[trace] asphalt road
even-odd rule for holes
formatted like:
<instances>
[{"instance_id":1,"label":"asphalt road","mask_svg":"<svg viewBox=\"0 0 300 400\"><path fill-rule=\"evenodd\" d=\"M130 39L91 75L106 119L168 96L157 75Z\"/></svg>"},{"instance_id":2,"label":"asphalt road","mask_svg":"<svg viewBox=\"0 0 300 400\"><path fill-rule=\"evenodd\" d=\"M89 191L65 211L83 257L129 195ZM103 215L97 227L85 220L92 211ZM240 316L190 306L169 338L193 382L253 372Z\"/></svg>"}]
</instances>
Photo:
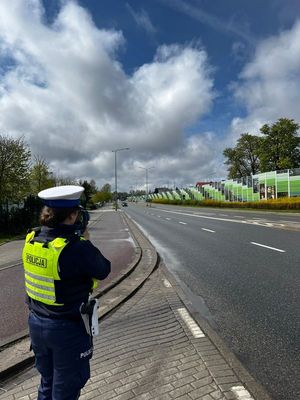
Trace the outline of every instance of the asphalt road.
<instances>
[{"instance_id":1,"label":"asphalt road","mask_svg":"<svg viewBox=\"0 0 300 400\"><path fill-rule=\"evenodd\" d=\"M275 400L300 400L300 273L299 262L300 214L293 214L237 211L233 210L191 209L179 207L159 205L148 207L129 203L129 207L124 210L135 220L148 236L164 259L165 263L177 276L182 283L184 289L190 294L192 301L197 303L199 311L210 323L257 381L261 383Z\"/></svg>"}]
</instances>

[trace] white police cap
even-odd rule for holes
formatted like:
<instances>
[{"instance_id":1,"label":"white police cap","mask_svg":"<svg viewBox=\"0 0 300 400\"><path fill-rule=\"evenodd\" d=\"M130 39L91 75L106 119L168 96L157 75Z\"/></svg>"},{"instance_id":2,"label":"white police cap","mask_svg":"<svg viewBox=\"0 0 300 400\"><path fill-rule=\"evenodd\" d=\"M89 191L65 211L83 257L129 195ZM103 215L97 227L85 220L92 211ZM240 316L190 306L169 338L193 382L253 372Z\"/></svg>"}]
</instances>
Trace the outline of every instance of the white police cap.
<instances>
[{"instance_id":1,"label":"white police cap","mask_svg":"<svg viewBox=\"0 0 300 400\"><path fill-rule=\"evenodd\" d=\"M69 185L62 185L64 186L59 186L47 189L44 190L38 193L38 197L44 200L45 205L49 207L74 207L79 206L80 202L80 197L84 190L83 186Z\"/></svg>"}]
</instances>

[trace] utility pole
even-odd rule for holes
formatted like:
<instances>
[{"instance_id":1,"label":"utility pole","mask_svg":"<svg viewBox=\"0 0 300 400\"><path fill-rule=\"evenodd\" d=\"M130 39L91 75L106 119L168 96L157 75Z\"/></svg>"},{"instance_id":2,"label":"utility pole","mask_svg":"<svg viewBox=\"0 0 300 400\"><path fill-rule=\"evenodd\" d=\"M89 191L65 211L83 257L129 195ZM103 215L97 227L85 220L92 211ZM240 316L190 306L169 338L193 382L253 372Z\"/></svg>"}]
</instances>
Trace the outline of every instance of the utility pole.
<instances>
[{"instance_id":1,"label":"utility pole","mask_svg":"<svg viewBox=\"0 0 300 400\"><path fill-rule=\"evenodd\" d=\"M146 203L148 200L148 192L149 194L148 185L148 170L156 168L154 167L149 167L147 168L143 167L139 167L140 169L144 169L146 173Z\"/></svg>"},{"instance_id":2,"label":"utility pole","mask_svg":"<svg viewBox=\"0 0 300 400\"><path fill-rule=\"evenodd\" d=\"M117 211L118 205L117 182L117 152L125 150L129 150L129 148L119 148L111 151L115 153L115 211Z\"/></svg>"}]
</instances>

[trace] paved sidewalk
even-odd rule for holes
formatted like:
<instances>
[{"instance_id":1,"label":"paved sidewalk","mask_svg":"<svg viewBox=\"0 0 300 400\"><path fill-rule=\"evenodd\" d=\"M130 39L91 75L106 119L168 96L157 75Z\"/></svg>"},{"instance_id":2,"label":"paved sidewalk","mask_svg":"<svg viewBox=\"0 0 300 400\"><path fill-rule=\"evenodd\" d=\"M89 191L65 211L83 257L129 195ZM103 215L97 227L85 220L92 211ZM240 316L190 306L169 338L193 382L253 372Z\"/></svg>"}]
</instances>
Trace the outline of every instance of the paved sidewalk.
<instances>
[{"instance_id":1,"label":"paved sidewalk","mask_svg":"<svg viewBox=\"0 0 300 400\"><path fill-rule=\"evenodd\" d=\"M168 279L160 266L150 277L136 294L109 317L100 322L100 336L96 339L94 354L91 364L91 378L83 390L80 399L119 400L170 400L174 399L183 400L199 399L204 400L251 400L256 398L252 397L215 346L194 321ZM33 367L12 379L0 388L0 400L13 400L17 399L28 400L35 399L39 377Z\"/></svg>"}]
</instances>

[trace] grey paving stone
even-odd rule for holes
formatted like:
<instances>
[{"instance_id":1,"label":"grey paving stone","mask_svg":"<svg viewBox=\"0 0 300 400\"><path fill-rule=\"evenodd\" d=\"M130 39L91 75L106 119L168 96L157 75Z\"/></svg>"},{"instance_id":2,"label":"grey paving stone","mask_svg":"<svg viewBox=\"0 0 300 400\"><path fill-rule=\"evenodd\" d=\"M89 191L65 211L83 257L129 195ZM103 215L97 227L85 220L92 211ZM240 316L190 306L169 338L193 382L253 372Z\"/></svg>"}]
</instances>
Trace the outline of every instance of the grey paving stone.
<instances>
[{"instance_id":1,"label":"grey paving stone","mask_svg":"<svg viewBox=\"0 0 300 400\"><path fill-rule=\"evenodd\" d=\"M160 395L157 397L153 397L153 400L171 400L171 396L170 398L169 394L162 394L164 395Z\"/></svg>"},{"instance_id":2,"label":"grey paving stone","mask_svg":"<svg viewBox=\"0 0 300 400\"><path fill-rule=\"evenodd\" d=\"M205 365L207 365L209 368L213 366L223 366L228 368L228 364L222 359L217 359L215 360L208 360L204 361Z\"/></svg>"},{"instance_id":3,"label":"grey paving stone","mask_svg":"<svg viewBox=\"0 0 300 400\"><path fill-rule=\"evenodd\" d=\"M118 371L111 376L105 379L105 381L109 384L114 382L118 380L119 381L123 378L127 377L126 373L123 371Z\"/></svg>"},{"instance_id":4,"label":"grey paving stone","mask_svg":"<svg viewBox=\"0 0 300 400\"><path fill-rule=\"evenodd\" d=\"M3 394L1 398L1 399L6 400L14 400L14 396L10 394L11 395L7 394Z\"/></svg>"},{"instance_id":5,"label":"grey paving stone","mask_svg":"<svg viewBox=\"0 0 300 400\"><path fill-rule=\"evenodd\" d=\"M216 366L210 366L210 371L213 373L217 373L223 371L229 371L233 372L232 370L227 363L224 364Z\"/></svg>"},{"instance_id":6,"label":"grey paving stone","mask_svg":"<svg viewBox=\"0 0 300 400\"><path fill-rule=\"evenodd\" d=\"M211 349L201 349L201 356L210 356L219 355L219 354L218 350L214 349L215 350Z\"/></svg>"},{"instance_id":7,"label":"grey paving stone","mask_svg":"<svg viewBox=\"0 0 300 400\"><path fill-rule=\"evenodd\" d=\"M214 378L215 380L218 385L226 383L237 383L239 382L236 376L232 375L228 376L222 377L216 377Z\"/></svg>"},{"instance_id":8,"label":"grey paving stone","mask_svg":"<svg viewBox=\"0 0 300 400\"><path fill-rule=\"evenodd\" d=\"M177 380L175 376L175 382L174 382L171 384L175 387L173 388L178 388L185 385L195 381L195 380L194 376L187 376L185 377Z\"/></svg>"},{"instance_id":9,"label":"grey paving stone","mask_svg":"<svg viewBox=\"0 0 300 400\"><path fill-rule=\"evenodd\" d=\"M210 394L211 397L215 400L219 400L225 397L223 395L221 392L222 391L217 390L211 393Z\"/></svg>"},{"instance_id":10,"label":"grey paving stone","mask_svg":"<svg viewBox=\"0 0 300 400\"><path fill-rule=\"evenodd\" d=\"M136 395L134 399L137 400L152 400L153 398L151 394L149 393L144 393L142 394L137 396Z\"/></svg>"},{"instance_id":11,"label":"grey paving stone","mask_svg":"<svg viewBox=\"0 0 300 400\"><path fill-rule=\"evenodd\" d=\"M170 384L165 384L161 386L160 387L153 390L149 393L154 397L157 397L162 398L162 395L173 390L173 386Z\"/></svg>"},{"instance_id":12,"label":"grey paving stone","mask_svg":"<svg viewBox=\"0 0 300 400\"><path fill-rule=\"evenodd\" d=\"M194 361L192 362L180 365L177 367L182 371L183 371L192 367L195 366L195 367L198 366L198 361Z\"/></svg>"},{"instance_id":13,"label":"grey paving stone","mask_svg":"<svg viewBox=\"0 0 300 400\"><path fill-rule=\"evenodd\" d=\"M187 376L190 376L197 373L198 372L196 368L194 367L181 371L177 373L176 372L176 377L179 379L181 379Z\"/></svg>"},{"instance_id":14,"label":"grey paving stone","mask_svg":"<svg viewBox=\"0 0 300 400\"><path fill-rule=\"evenodd\" d=\"M95 397L100 395L100 392L96 389L93 390L83 394L81 394L80 399L83 400L89 400L95 398Z\"/></svg>"},{"instance_id":15,"label":"grey paving stone","mask_svg":"<svg viewBox=\"0 0 300 400\"><path fill-rule=\"evenodd\" d=\"M186 384L186 385L180 387L174 390L169 393L172 398L175 399L185 394L186 394L190 393L193 389L191 385L190 384Z\"/></svg>"},{"instance_id":16,"label":"grey paving stone","mask_svg":"<svg viewBox=\"0 0 300 400\"><path fill-rule=\"evenodd\" d=\"M130 390L134 388L138 385L136 381L132 381L134 382L131 382L127 384L123 385L120 387L115 389L115 390L117 394L121 394Z\"/></svg>"},{"instance_id":17,"label":"grey paving stone","mask_svg":"<svg viewBox=\"0 0 300 400\"><path fill-rule=\"evenodd\" d=\"M214 400L213 397L212 398L210 394L207 395L205 395L200 399L203 400Z\"/></svg>"},{"instance_id":18,"label":"grey paving stone","mask_svg":"<svg viewBox=\"0 0 300 400\"><path fill-rule=\"evenodd\" d=\"M119 387L123 384L119 381L116 381L110 384L106 384L102 386L99 387L99 390L101 394L106 392L114 390L114 389Z\"/></svg>"},{"instance_id":19,"label":"grey paving stone","mask_svg":"<svg viewBox=\"0 0 300 400\"><path fill-rule=\"evenodd\" d=\"M212 392L216 390L215 389L212 385L206 385L202 387L190 392L189 394L192 399L196 399L201 398L201 400L203 396Z\"/></svg>"},{"instance_id":20,"label":"grey paving stone","mask_svg":"<svg viewBox=\"0 0 300 400\"><path fill-rule=\"evenodd\" d=\"M132 391L128 391L128 392L115 396L116 397L111 397L112 400L129 400L134 398L135 396L135 395Z\"/></svg>"},{"instance_id":21,"label":"grey paving stone","mask_svg":"<svg viewBox=\"0 0 300 400\"><path fill-rule=\"evenodd\" d=\"M210 361L217 361L221 363L225 361L224 360L223 358L220 354L214 355L210 355L202 354L201 352L201 357L205 362Z\"/></svg>"},{"instance_id":22,"label":"grey paving stone","mask_svg":"<svg viewBox=\"0 0 300 400\"><path fill-rule=\"evenodd\" d=\"M22 398L28 396L34 392L38 391L37 390L37 387L31 387L25 390L20 391L22 392L18 392L14 394L15 399L24 399Z\"/></svg>"},{"instance_id":23,"label":"grey paving stone","mask_svg":"<svg viewBox=\"0 0 300 400\"><path fill-rule=\"evenodd\" d=\"M205 368L202 369L202 370L198 372L193 375L195 379L200 380L203 378L207 377L208 375L209 377L209 371Z\"/></svg>"},{"instance_id":24,"label":"grey paving stone","mask_svg":"<svg viewBox=\"0 0 300 400\"><path fill-rule=\"evenodd\" d=\"M197 380L192 383L193 388L200 388L208 385L212 383L213 381L212 377L210 376L208 376Z\"/></svg>"},{"instance_id":25,"label":"grey paving stone","mask_svg":"<svg viewBox=\"0 0 300 400\"><path fill-rule=\"evenodd\" d=\"M91 378L83 390L81 396L82 400L174 400L226 400L231 399L230 387L234 384L238 384L236 376L212 343L207 337L198 339L194 338L177 312L177 308L184 306L172 288L165 288L162 282L162 274L158 269L136 294L109 317L102 321L100 325L100 336L95 340L94 355L91 364ZM29 370L25 374L18 376L9 390L0 394L0 400L32 400L36 398L37 387L39 380L36 371Z\"/></svg>"},{"instance_id":26,"label":"grey paving stone","mask_svg":"<svg viewBox=\"0 0 300 400\"><path fill-rule=\"evenodd\" d=\"M107 371L100 373L98 373L97 370L91 372L91 376L90 381L93 382L103 381L106 378L111 376L113 374L109 371Z\"/></svg>"},{"instance_id":27,"label":"grey paving stone","mask_svg":"<svg viewBox=\"0 0 300 400\"><path fill-rule=\"evenodd\" d=\"M16 399L21 400L29 400L30 399L29 395L24 395L26 396L19 397L15 397Z\"/></svg>"},{"instance_id":28,"label":"grey paving stone","mask_svg":"<svg viewBox=\"0 0 300 400\"><path fill-rule=\"evenodd\" d=\"M183 356L181 359L181 361L183 364L187 363L191 363L193 361L197 361L197 363L199 359L199 355L197 354L196 354L186 357Z\"/></svg>"},{"instance_id":29,"label":"grey paving stone","mask_svg":"<svg viewBox=\"0 0 300 400\"><path fill-rule=\"evenodd\" d=\"M112 390L110 391L109 391L105 393L100 393L100 394L95 396L94 399L99 400L109 400L113 399L116 395L116 393Z\"/></svg>"},{"instance_id":30,"label":"grey paving stone","mask_svg":"<svg viewBox=\"0 0 300 400\"><path fill-rule=\"evenodd\" d=\"M227 368L223 370L219 370L215 371L211 369L210 368L210 373L211 373L213 377L219 377L234 376L234 374L232 370L228 368Z\"/></svg>"}]
</instances>

